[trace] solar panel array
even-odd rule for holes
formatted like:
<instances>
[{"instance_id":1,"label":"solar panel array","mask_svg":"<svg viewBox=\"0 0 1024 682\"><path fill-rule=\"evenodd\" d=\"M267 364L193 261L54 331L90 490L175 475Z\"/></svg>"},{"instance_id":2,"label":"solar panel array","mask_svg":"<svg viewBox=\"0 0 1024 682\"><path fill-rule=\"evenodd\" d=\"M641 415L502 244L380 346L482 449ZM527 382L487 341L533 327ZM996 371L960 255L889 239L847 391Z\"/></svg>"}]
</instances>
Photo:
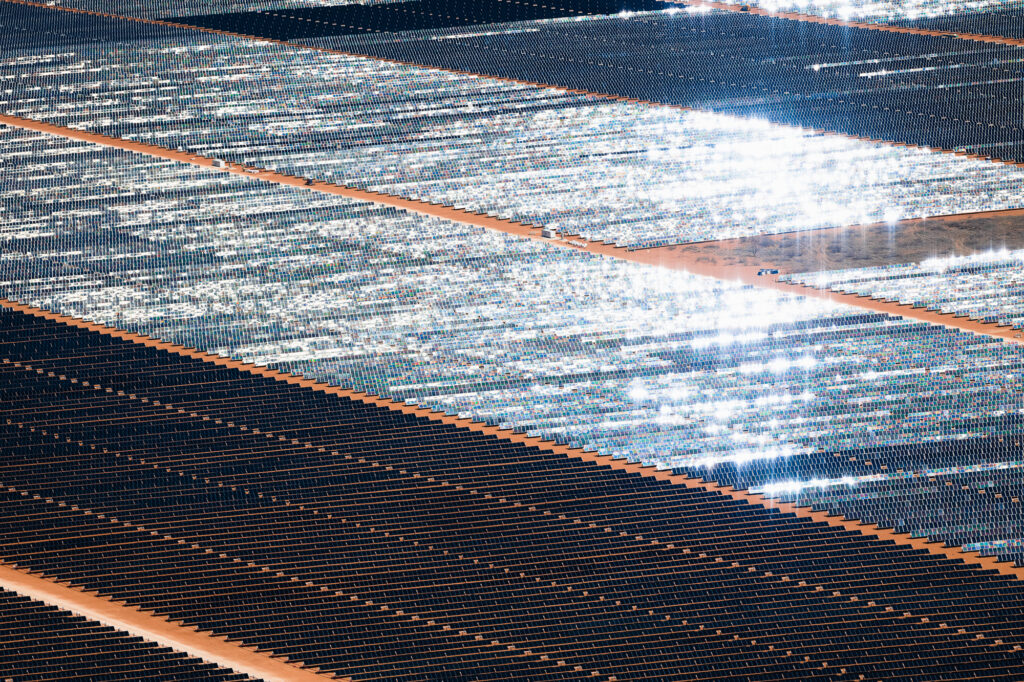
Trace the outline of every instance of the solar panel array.
<instances>
[{"instance_id":1,"label":"solar panel array","mask_svg":"<svg viewBox=\"0 0 1024 682\"><path fill-rule=\"evenodd\" d=\"M172 20L206 28L281 39L303 38L349 34L386 34L442 28L462 27L564 17L577 18L633 11L663 10L676 7L675 3L658 0L579 0L537 3L502 0L412 0L398 5L386 4L371 6L349 5L340 7L296 9L288 11L274 11L212 14L204 16L180 17Z\"/></svg>"},{"instance_id":2,"label":"solar panel array","mask_svg":"<svg viewBox=\"0 0 1024 682\"><path fill-rule=\"evenodd\" d=\"M842 21L865 22L877 24L912 28L925 31L942 31L963 34L1024 39L1024 4L1019 0L888 0L869 2L851 2L847 0L816 0L813 4L802 0L753 0L747 7L755 7L771 12L795 13Z\"/></svg>"},{"instance_id":3,"label":"solar panel array","mask_svg":"<svg viewBox=\"0 0 1024 682\"><path fill-rule=\"evenodd\" d=\"M878 223L898 232L901 218L1024 209L1020 45L952 36L963 29L1012 37L1019 3L881 3L790 8L932 30L908 34L659 2L238 1L125 3L71 0L50 7L0 2L0 151L0 297L187 347L185 356L0 308L0 560L314 669L358 679L1020 679L1023 657L1020 572L929 546L917 537L1023 565L1024 350L1003 340L801 295L792 284L856 293L1020 327L1020 252L1003 251L888 266L783 275L782 291L630 261L685 257L661 246ZM124 678L246 679L0 590L0 651L3 678L87 677L112 660ZM529 239L393 207L447 205L557 231ZM385 193L377 204L281 182L267 170ZM80 129L179 151L178 161L72 139ZM349 397L352 390L448 414L435 420ZM323 382L317 390L243 371L242 361ZM580 238L650 253L569 249ZM750 282L773 285L775 269L752 262ZM65 127L60 135L26 131L28 119ZM801 516L778 511L775 500L811 508ZM544 448L509 431L578 449ZM504 429L456 427L453 416ZM232 359L214 365L191 348ZM223 161L259 167L228 173Z\"/></svg>"},{"instance_id":4,"label":"solar panel array","mask_svg":"<svg viewBox=\"0 0 1024 682\"><path fill-rule=\"evenodd\" d=\"M347 36L309 39L298 42L398 60L512 78L768 120L778 123L928 147L968 152L1020 162L1024 160L1024 138L1016 108L1021 95L1021 46L970 41L944 35L918 35L803 22L732 12L668 11L637 15L607 17L586 21L562 20L493 25L454 35L440 31L381 36Z\"/></svg>"},{"instance_id":5,"label":"solar panel array","mask_svg":"<svg viewBox=\"0 0 1024 682\"><path fill-rule=\"evenodd\" d=\"M935 16L915 19L895 19L890 22L899 26L905 26L924 30L954 32L959 34L1001 37L1019 40L1024 38L1024 4L1017 0L992 5L984 11L950 12Z\"/></svg>"},{"instance_id":6,"label":"solar panel array","mask_svg":"<svg viewBox=\"0 0 1024 682\"><path fill-rule=\"evenodd\" d=\"M309 16L329 16L339 20L322 27L305 27L305 31L320 30L326 33L401 31L422 29L432 24L463 22L470 25L518 21L545 16L568 17L670 9L688 6L681 2L650 0L575 0L570 2L530 3L503 3L499 0L479 0L473 4L435 0L215 0L209 3L190 0L134 0L114 2L110 0L60 0L54 3L60 7L146 18L174 18L222 28L245 28L246 24L270 18L300 21ZM880 0L854 3L847 0L822 0L812 3L801 0L754 0L745 5L773 12L794 12L830 18L926 28L957 27L966 32L965 24L976 33L1005 36L1009 17L1020 17L1021 0ZM402 3L407 7L388 7Z\"/></svg>"},{"instance_id":7,"label":"solar panel array","mask_svg":"<svg viewBox=\"0 0 1024 682\"><path fill-rule=\"evenodd\" d=\"M935 680L1020 674L1021 589L1019 580L704 491L671 484L145 347L22 314L0 313L0 370L8 395L0 435L6 455L0 466L0 556L193 625L356 679L568 679L761 678L794 680L902 676L909 669Z\"/></svg>"},{"instance_id":8,"label":"solar panel array","mask_svg":"<svg viewBox=\"0 0 1024 682\"><path fill-rule=\"evenodd\" d=\"M160 647L142 639L5 590L0 590L0 679L23 681L93 680L149 682L153 681L206 680L213 682L242 682L251 678L228 671L164 647Z\"/></svg>"},{"instance_id":9,"label":"solar panel array","mask_svg":"<svg viewBox=\"0 0 1024 682\"><path fill-rule=\"evenodd\" d=\"M873 267L785 275L785 279L794 283L891 301L988 322L1020 328L1024 322L1024 305L1021 269L1024 251L1001 249L967 255L926 259L922 262Z\"/></svg>"},{"instance_id":10,"label":"solar panel array","mask_svg":"<svg viewBox=\"0 0 1024 682\"><path fill-rule=\"evenodd\" d=\"M491 423L631 460L683 471L958 544L1003 541L1020 533L1018 456L988 442L1020 433L1022 351L1001 342L822 302L570 251L556 246L234 175L11 130L4 137L11 198L22 198L6 217L1 295L47 309L359 390ZM939 444L967 439L981 448L950 457ZM981 471L994 491L985 498L971 482ZM872 457L858 456L864 447L880 450Z\"/></svg>"},{"instance_id":11,"label":"solar panel array","mask_svg":"<svg viewBox=\"0 0 1024 682\"><path fill-rule=\"evenodd\" d=\"M1024 206L1024 170L923 150L853 140L735 116L613 102L474 77L220 36L183 35L177 29L109 51L106 42L73 44L77 30L82 41L95 30L117 35L119 28L88 16L61 27L69 42L59 54L36 45L13 53L0 65L0 75L11 85L0 102L0 110L17 115L401 196L455 206L632 248ZM53 13L40 10L13 13L12 25L30 26ZM579 26L605 25L592 20Z\"/></svg>"},{"instance_id":12,"label":"solar panel array","mask_svg":"<svg viewBox=\"0 0 1024 682\"><path fill-rule=\"evenodd\" d=\"M172 17L186 17L203 15L288 10L311 7L315 8L366 7L410 2L415 0L196 0L55 0L54 5L58 7L149 19L156 19Z\"/></svg>"}]
</instances>

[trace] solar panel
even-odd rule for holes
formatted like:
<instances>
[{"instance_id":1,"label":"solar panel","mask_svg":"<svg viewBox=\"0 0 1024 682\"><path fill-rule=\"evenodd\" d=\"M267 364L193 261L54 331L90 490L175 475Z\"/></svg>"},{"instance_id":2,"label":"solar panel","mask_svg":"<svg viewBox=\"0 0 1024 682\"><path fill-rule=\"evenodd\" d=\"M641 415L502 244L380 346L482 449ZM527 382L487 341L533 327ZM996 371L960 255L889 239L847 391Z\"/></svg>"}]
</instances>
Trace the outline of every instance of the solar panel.
<instances>
[{"instance_id":1,"label":"solar panel","mask_svg":"<svg viewBox=\"0 0 1024 682\"><path fill-rule=\"evenodd\" d=\"M1019 3L697 4L579 0L559 3L281 0L26 3L0 0L0 593L0 678L243 679L246 674L400 680L755 679L1019 679L1024 478L1019 216L1022 207ZM35 604L12 575L46 588ZM86 620L68 615L86 602L106 604ZM122 633L178 643L179 653Z\"/></svg>"}]
</instances>

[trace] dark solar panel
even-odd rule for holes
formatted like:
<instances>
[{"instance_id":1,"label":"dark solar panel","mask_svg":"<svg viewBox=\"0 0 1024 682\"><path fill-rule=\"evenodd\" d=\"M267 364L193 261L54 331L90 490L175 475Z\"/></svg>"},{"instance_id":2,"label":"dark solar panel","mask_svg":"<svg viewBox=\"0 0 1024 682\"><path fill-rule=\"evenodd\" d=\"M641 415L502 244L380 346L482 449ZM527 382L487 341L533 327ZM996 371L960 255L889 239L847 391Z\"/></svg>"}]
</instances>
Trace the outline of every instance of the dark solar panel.
<instances>
[{"instance_id":1,"label":"dark solar panel","mask_svg":"<svg viewBox=\"0 0 1024 682\"><path fill-rule=\"evenodd\" d=\"M817 522L679 474L663 480L476 431L0 308L0 560L303 665L361 680L1024 679L1024 573L898 536ZM807 133L806 128L1023 161L1021 47L959 40L960 31L1022 36L1020 8L904 22L952 34L925 36L714 11L653 0L347 2L343 0L220 1L70 0L76 7L150 18L191 14L174 22L290 42L286 44L0 1L0 112L216 156L217 169L237 160L361 186L386 177L388 193L459 206L482 197L545 226L623 221L623 244L653 246L682 237L656 232L655 217L695 225L688 239L723 237L708 229L709 215L732 213L739 226L774 220L759 208L782 207L790 177L867 173L868 181L797 193L812 213L831 214L877 190L895 231L897 197L918 197L924 214L1018 205L1016 168L941 154ZM457 223L408 223L414 237L398 249L395 209L330 203L308 189L236 193L211 170L180 175L56 138L5 147L0 188L13 207L0 222L0 274L5 281L75 285L34 303L83 317L101 295L113 314L94 318L243 358L218 327L256 328L245 341L315 358L328 345L336 360L365 352L373 371L351 385L622 455L634 443L685 462L685 473L1010 559L1024 560L1018 360L1002 342L868 312L800 321L778 313L747 341L721 320L638 324L658 303L620 287L650 270L600 279L579 262L552 258L501 290L488 286L500 254L577 234L564 226L541 242L487 241L488 233L455 235ZM0 589L0 681L248 679ZM717 458L756 431L728 433L725 407L675 441L663 439L674 414L658 410L645 385L690 374L707 378L701 404L721 399L793 406L748 413L762 435L778 428L777 413L808 438L843 434L805 451ZM266 271L286 273L267 287L274 309L239 306L180 307L181 293ZM298 282L377 292L336 305L321 345L300 313L324 301L282 285ZM474 72L721 113L684 112L472 77ZM965 303L987 320L1014 313L1017 297L988 283ZM712 149L685 185L650 160L706 144ZM544 416L556 383L596 387L588 409ZM597 183L634 163L618 194L661 196L658 212L638 212ZM675 201L713 184L740 186L752 184L689 214ZM484 316L481 307L521 309L535 279L560 292L515 317ZM761 291L737 289L729 316L757 318ZM978 284L969 268L936 274L951 296ZM422 350L429 342L456 338L455 327L474 344L445 344L446 363ZM292 249L318 221L333 224L314 249ZM531 323L549 309L566 318L548 339ZM178 337L133 325L143 315L189 332ZM341 336L354 322L367 323L374 345ZM365 233L391 236L357 247L340 222ZM178 253L156 245L176 231L190 239ZM337 51L471 72L454 75ZM618 400L609 388L625 377L638 385ZM699 120L690 127L652 124L660 116ZM710 165L719 158L745 171L716 175ZM598 288L603 308L574 308ZM858 147L860 155L820 145L825 138ZM273 366L311 370L317 363L290 359ZM615 314L606 328L578 322ZM429 296L449 286L455 305ZM971 204L970 193L1005 203ZM225 233L233 220L253 230ZM552 168L579 171L558 181Z\"/></svg>"},{"instance_id":2,"label":"dark solar panel","mask_svg":"<svg viewBox=\"0 0 1024 682\"><path fill-rule=\"evenodd\" d=\"M140 42L159 37L165 38L175 31L180 35L183 29L177 29L121 19L114 19L83 13L73 13L0 1L0 39L4 52L29 49L56 50L97 43Z\"/></svg>"},{"instance_id":3,"label":"dark solar panel","mask_svg":"<svg viewBox=\"0 0 1024 682\"><path fill-rule=\"evenodd\" d=\"M383 37L322 38L308 43L385 58L766 119L774 122L840 132L852 135L955 150L966 150L1003 159L1024 160L1024 130L1014 112L1021 95L1021 47L988 44L941 36L925 36L811 23L729 12L698 14L665 12L623 20L613 17L584 22L535 22L528 25L492 26L485 35L439 37L443 31Z\"/></svg>"},{"instance_id":4,"label":"dark solar panel","mask_svg":"<svg viewBox=\"0 0 1024 682\"><path fill-rule=\"evenodd\" d=\"M579 0L547 2L509 2L505 0L412 0L407 2L369 5L356 4L322 7L306 7L236 13L224 13L173 18L169 20L195 26L283 40L366 33L382 33L448 28L505 22L610 14L626 11L645 11L665 9L676 5L656 0Z\"/></svg>"},{"instance_id":5,"label":"dark solar panel","mask_svg":"<svg viewBox=\"0 0 1024 682\"><path fill-rule=\"evenodd\" d=\"M829 678L835 670L888 678L947 679L1019 668L1020 583L952 561L696 490L664 483L460 429L18 314L0 316L0 373L4 394L0 436L6 455L0 466L0 544L5 559L326 669L352 675L412 680L453 674L474 679L576 679L591 675L661 679L666 676L795 679Z\"/></svg>"},{"instance_id":6,"label":"dark solar panel","mask_svg":"<svg viewBox=\"0 0 1024 682\"><path fill-rule=\"evenodd\" d=\"M251 679L128 634L5 590L0 590L0 679L23 681L93 680L150 682L184 680L208 680L212 682L238 682Z\"/></svg>"}]
</instances>

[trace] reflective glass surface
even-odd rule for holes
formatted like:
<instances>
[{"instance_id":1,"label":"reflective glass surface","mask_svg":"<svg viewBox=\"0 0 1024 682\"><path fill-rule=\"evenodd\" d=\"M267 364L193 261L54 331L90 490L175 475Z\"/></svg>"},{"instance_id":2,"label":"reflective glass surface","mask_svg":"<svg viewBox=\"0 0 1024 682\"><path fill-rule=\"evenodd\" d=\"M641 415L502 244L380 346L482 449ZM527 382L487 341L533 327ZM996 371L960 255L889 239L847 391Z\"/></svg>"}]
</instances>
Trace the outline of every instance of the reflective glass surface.
<instances>
[{"instance_id":1,"label":"reflective glass surface","mask_svg":"<svg viewBox=\"0 0 1024 682\"><path fill-rule=\"evenodd\" d=\"M0 139L0 157L5 169L0 295L190 346L620 456L875 520L958 543L1002 541L1022 536L1018 520L985 505L1017 494L1019 462L1012 450L1024 404L1021 350L998 341L776 292L584 254L560 247L252 179L21 132L5 131ZM971 524L954 524L942 515L947 507L972 516ZM988 497L963 490L978 476L986 477Z\"/></svg>"},{"instance_id":2,"label":"reflective glass surface","mask_svg":"<svg viewBox=\"0 0 1024 682\"><path fill-rule=\"evenodd\" d=\"M1017 327L1024 327L1024 251L1000 249L968 255L928 259L919 263L786 275L785 280L816 287L868 296Z\"/></svg>"},{"instance_id":3,"label":"reflective glass surface","mask_svg":"<svg viewBox=\"0 0 1024 682\"><path fill-rule=\"evenodd\" d=\"M1007 160L1024 161L1024 143L1018 114L1024 80L1021 46L960 39L944 30L928 35L807 22L741 12L711 11L704 6L671 11L632 13L582 20L553 20L479 26L473 31L411 31L398 34L323 37L300 42L408 62L550 84L665 104L685 106L764 119L783 124L833 131L873 140L883 139L933 148L968 151ZM1016 26L1024 28L1024 15L1015 17Z\"/></svg>"},{"instance_id":4,"label":"reflective glass surface","mask_svg":"<svg viewBox=\"0 0 1024 682\"><path fill-rule=\"evenodd\" d=\"M169 39L132 42L113 52L101 45L83 45L58 53L27 49L0 62L4 88L1 110L23 116L416 199L442 203L635 248L900 219L912 217L1024 206L1024 170L930 151L845 138L739 116L615 102L495 80L234 38L190 34Z\"/></svg>"},{"instance_id":5,"label":"reflective glass surface","mask_svg":"<svg viewBox=\"0 0 1024 682\"><path fill-rule=\"evenodd\" d=\"M889 0L861 2L845 0L755 0L748 5L761 7L770 11L788 11L849 20L885 22L896 20L911 20L953 16L963 14L985 12L996 12L1020 8L1022 4L1020 0Z\"/></svg>"}]
</instances>

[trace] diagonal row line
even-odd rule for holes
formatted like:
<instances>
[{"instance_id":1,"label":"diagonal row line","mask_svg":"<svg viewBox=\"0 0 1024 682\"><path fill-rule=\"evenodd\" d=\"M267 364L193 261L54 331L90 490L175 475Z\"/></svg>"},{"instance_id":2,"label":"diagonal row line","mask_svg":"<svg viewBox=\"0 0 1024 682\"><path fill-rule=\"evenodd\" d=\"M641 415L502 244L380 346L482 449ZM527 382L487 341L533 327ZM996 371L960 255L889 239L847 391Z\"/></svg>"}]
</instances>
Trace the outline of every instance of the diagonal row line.
<instances>
[{"instance_id":1,"label":"diagonal row line","mask_svg":"<svg viewBox=\"0 0 1024 682\"><path fill-rule=\"evenodd\" d=\"M1015 329L910 306L849 294L827 291L780 281L777 276L758 276L756 267L708 265L682 254L670 254L658 249L636 251L573 237L548 241L558 246L649 265L653 265L810 296L989 336L1005 341L1024 344ZM763 497L687 476L660 471L535 439L535 443L570 456L599 461L615 468L629 469L693 487L719 491L731 497L886 539L997 570L1002 573L1024 578L1024 570L978 553L947 547L901 533L788 503L780 503ZM283 185L293 186L399 208L418 213L535 239L542 239L539 228L466 210L323 182L314 181L238 164L229 164L224 171ZM1 114L0 123L209 168L214 168L213 159L153 145ZM256 373L266 373L292 383L301 382L325 391L345 395L378 405L435 418L448 418L425 408L416 408L387 399L353 392L299 377L279 373L239 362L232 365ZM235 362L173 344L168 344L99 325L91 325L95 330L141 339L169 349L213 362ZM521 442L529 442L526 436L465 420L457 420L462 425L473 424L480 430ZM41 314L53 314L9 301L0 301L0 305ZM53 319L89 325L57 314Z\"/></svg>"},{"instance_id":2,"label":"diagonal row line","mask_svg":"<svg viewBox=\"0 0 1024 682\"><path fill-rule=\"evenodd\" d=\"M478 71L468 71L382 57L373 55L287 41L158 19L149 19L96 11L63 7L31 0L0 0L2 2L58 11L82 14L110 19L141 23L280 45L293 49L305 50L341 56L366 59L382 63L419 68L443 73L486 78L499 82L536 87L563 93L586 96L607 100L686 111L705 112L709 110L657 101L646 100L597 91L584 90L560 85L520 79ZM806 126L800 126L801 130L890 146L927 150L931 152L951 154L988 162L1024 168L1024 162L994 158L983 154L970 153L956 150L856 135ZM740 5L730 5L726 6L739 11ZM878 25L864 24L868 28L878 28ZM681 4L681 0L670 0Z\"/></svg>"},{"instance_id":3,"label":"diagonal row line","mask_svg":"<svg viewBox=\"0 0 1024 682\"><path fill-rule=\"evenodd\" d=\"M23 568L0 562L0 587L155 643L267 682L318 682L349 679L307 669L264 651L257 651L214 635L174 623L165 618L48 578Z\"/></svg>"},{"instance_id":4,"label":"diagonal row line","mask_svg":"<svg viewBox=\"0 0 1024 682\"><path fill-rule=\"evenodd\" d=\"M219 552L220 558L228 558L237 564L243 564L306 586L317 591L331 594L337 598L359 603L372 607L386 617L398 618L439 633L456 633L470 642L483 642L485 646L496 649L507 658L521 656L534 657L538 660L548 662L551 667L566 666L561 653L540 651L496 639L490 640L483 636L449 624L436 617L422 616L380 601L363 597L348 590L303 576L285 574L287 568L265 563L260 563ZM0 488L53 506L71 510L89 516L104 520L112 526L160 537L164 541L173 545L183 545L195 550L204 550L209 555L215 551L200 544L197 539L186 540L168 533L166 529L160 531L150 530L145 526L118 517L107 512L82 507L54 497L47 497L0 482ZM599 671L588 671L593 678L600 675ZM292 665L296 671L303 669ZM315 678L323 680L323 675Z\"/></svg>"},{"instance_id":5,"label":"diagonal row line","mask_svg":"<svg viewBox=\"0 0 1024 682\"><path fill-rule=\"evenodd\" d=\"M589 602L588 608L603 609L609 617L615 617L615 610L621 614L634 613L651 618L652 624L661 620L679 622L678 616L656 614L654 610L663 611L671 610L653 605L631 605L613 597L618 595L600 596L606 590L598 583L568 583L564 580L553 580L553 575L533 575L537 571L528 566L517 565L510 567L497 564L502 559L487 555L486 569L496 574L490 579L504 581L518 575L525 585L564 591L575 601ZM395 473L415 479L423 485L440 489L447 488L465 492L488 500L495 506L520 509L527 515L535 514L556 521L572 536L574 526L585 524L592 529L598 528L598 524L574 517L563 515L553 516L550 511L542 511L534 506L527 506L508 497L498 498L491 494L432 476L428 478L402 470ZM745 645L759 650L761 655L778 655L775 648L749 636L705 628L698 613L692 613L675 629L681 634L706 642L718 640L723 642L741 641ZM752 573L762 573L763 569L752 566L746 566L730 558L712 557L675 545L664 545L656 540L647 540L637 537L638 544L628 549L631 557L635 551L677 551L681 554L690 555L690 560L705 569L743 568ZM169 473L181 476L190 476L199 486L206 485L217 487L232 485L232 481L219 481L216 476L205 477L200 484L197 476L173 467L155 463L148 459L140 459L135 455L115 451L110 453L117 457L123 456L127 460L157 467ZM386 537L403 542L410 541L400 533L416 533L400 526L384 527L379 523L369 527L365 524L343 518L343 523L349 523L382 537ZM823 592L825 588L819 585L809 585L804 580L798 583L783 575L773 575L769 570L764 576L772 579L770 584L783 591L805 589L809 592ZM53 428L31 427L27 424L8 419L9 424L47 436L96 451L98 446L59 435ZM271 505L279 512L298 513L310 504L276 496L269 498ZM236 422L234 428L240 431L261 434L270 440L290 440L274 433L252 429ZM897 616L895 609L890 607L876 617L900 620L913 617L909 612L903 612L902 616ZM480 565L481 559L468 557L463 555L451 556L446 552L450 561ZM807 656L804 662L816 664L819 668L838 667L839 662L826 660L823 665ZM264 497L256 488L245 484L237 484L244 495L254 494ZM190 417L217 423L222 423L213 416L190 412ZM294 444L321 451L327 450L305 441L291 440ZM28 371L33 371L33 366L17 362L10 362L5 359L4 363ZM170 412L181 413L186 411L166 403L160 403L160 407ZM610 527L604 527L603 532L611 534L628 535ZM381 465L385 470L394 470L393 466L372 461L371 466ZM332 453L349 462L355 461L354 456ZM834 598L850 597L833 590ZM147 398L128 396L136 400L150 402ZM102 386L92 383L91 388L102 391ZM151 529L154 525L147 523L145 528L137 526L141 530ZM291 570L286 566L282 568L271 566L272 570ZM200 542L198 538L187 538L185 542ZM188 533L187 529L177 528L176 533ZM798 650L798 645L790 644L790 650ZM319 515L320 509L312 509L312 514ZM428 551L438 551L432 546L427 546ZM35 369L37 373L43 374L43 369ZM324 513L331 517L324 505ZM53 378L57 377L51 372L47 372ZM108 515L119 512L104 512ZM75 379L64 379L78 383ZM91 382L80 382L87 386ZM103 447L102 452L107 453L107 449ZM581 671L583 667L577 666L577 670ZM366 463L364 458L357 461ZM851 601L858 601L855 596Z\"/></svg>"},{"instance_id":6,"label":"diagonal row line","mask_svg":"<svg viewBox=\"0 0 1024 682\"><path fill-rule=\"evenodd\" d=\"M831 291L780 281L778 277L758 275L759 266L725 266L701 262L696 256L682 252L670 252L660 248L633 250L568 234L553 240L543 238L540 227L459 208L285 174L242 164L227 164L221 171L276 184L296 187L397 208L414 213L471 225L546 242L556 246L642 264L657 266L726 280L739 281L755 286L820 298L861 308L940 325L963 331L969 331L1016 343L1024 344L1012 328L886 301L881 301L858 295ZM215 159L147 143L143 143L9 115L0 114L0 123L16 127L213 169Z\"/></svg>"},{"instance_id":7,"label":"diagonal row line","mask_svg":"<svg viewBox=\"0 0 1024 682\"><path fill-rule=\"evenodd\" d=\"M728 498L803 518L915 549L924 550L931 554L965 562L970 565L1024 580L1024 569L997 558L932 541L889 529L791 503L781 502L756 494L696 478L586 451L468 419L452 416L425 408L346 389L298 376L215 355L141 335L89 322L0 298L0 306L17 311L191 358L333 395L345 397L368 404L456 426L571 457L678 485L722 494Z\"/></svg>"},{"instance_id":8,"label":"diagonal row line","mask_svg":"<svg viewBox=\"0 0 1024 682\"><path fill-rule=\"evenodd\" d=\"M459 491L465 490L471 495L479 496L489 501L492 505L509 509L518 508L539 517L544 516L557 523L565 530L571 533L574 526L584 525L588 528L594 529L599 526L592 521L572 515L559 514L555 516L548 510L541 511L534 506L527 506L500 492L492 494L483 489L465 486L455 481L450 481L434 476L424 479L421 474L410 472L405 469L397 470L386 462L368 461L362 458L355 460L354 456L332 451L331 454L337 456L340 464L351 463L355 461L392 472L394 477L418 480L421 484L425 481L430 487L441 488L450 487ZM224 423L217 415L187 410L165 402L156 401L107 388L95 382L81 381L73 377L34 367L30 364L2 359L1 363L26 371L48 376L52 379L81 385L96 391L101 391L100 396L111 394L160 407L165 413L186 414L191 418L218 424ZM771 578L770 584L779 589L786 590L804 588L809 592L825 592L825 586L804 580L797 582L785 575L775 575L770 571L764 572L765 566L748 565L747 560L726 556L707 556L702 552L697 558L703 560L699 562L707 569L734 569L741 568L751 573L763 573L766 578ZM286 436L253 428L236 421L227 423L229 427L237 431L261 434L269 440L289 441L294 445L327 453L326 448L301 439L290 439ZM635 535L629 541L635 540L638 544L628 551L651 551L653 547L660 551L670 551L697 556L694 550L679 546L678 542L667 545L660 541ZM565 590L576 599L580 598L582 588L582 597L592 597L591 592L596 594L604 590L597 584L589 585L580 583L567 585L562 581L552 581L550 586ZM528 576L521 570L524 566L516 565L511 568L499 566L492 562L487 565L489 569L496 571L499 578L506 578L512 571L516 571L523 580L528 578L527 583L536 582L546 584L552 576ZM904 610L900 615L896 615L896 608L873 600L866 602L868 606L884 611L877 616L893 619L919 618L921 614L916 615ZM302 507L303 501L272 497L271 501L278 505L284 505L280 509L294 512ZM853 602L865 600L869 595L852 595L836 590L832 590L832 596L836 598L844 598ZM181 476L189 475L182 471L165 465L159 466L167 472ZM217 477L203 478L205 484L223 486L226 482L213 480ZM641 605L642 610L649 611L650 616L655 616L654 609L661 611L660 607L648 605ZM389 532L383 528L369 527L370 532L387 536ZM734 634L733 639L741 637L750 645L757 646L758 640ZM66 437L67 443L85 446L83 442ZM619 530L613 527L603 527L604 533L613 533ZM398 526L392 529L399 533L410 532L405 528ZM949 626L945 623L939 623L934 626L944 630ZM694 636L705 629L702 625L693 631ZM244 494L250 494L250 489L242 483ZM947 614L927 614L945 619ZM922 623L931 623L930 618L921 618ZM621 530L619 536L634 535ZM37 427L40 431L44 435L49 435L45 429ZM960 634L967 634L967 629L959 628ZM125 454L127 460L132 460L135 456ZM21 423L17 423L18 428L29 428ZM407 539L399 535L397 539L403 542ZM496 563L502 560L490 556ZM141 463L149 464L149 460L141 460ZM610 607L612 602L607 602L604 607ZM665 615L664 620L670 620L671 616ZM614 601L616 606L620 606L620 601ZM90 445L91 449L96 450L96 445ZM464 556L460 555L456 559L463 560ZM197 479L197 475L191 475L192 479ZM632 610L636 613L637 607L633 606ZM532 575L534 571L526 567ZM605 601L605 597L600 597L600 601ZM768 651L773 651L775 647L771 647ZM316 509L312 514L319 514ZM432 552L434 547L428 547ZM720 629L717 633L722 636ZM233 482L228 480L229 485Z\"/></svg>"}]
</instances>

